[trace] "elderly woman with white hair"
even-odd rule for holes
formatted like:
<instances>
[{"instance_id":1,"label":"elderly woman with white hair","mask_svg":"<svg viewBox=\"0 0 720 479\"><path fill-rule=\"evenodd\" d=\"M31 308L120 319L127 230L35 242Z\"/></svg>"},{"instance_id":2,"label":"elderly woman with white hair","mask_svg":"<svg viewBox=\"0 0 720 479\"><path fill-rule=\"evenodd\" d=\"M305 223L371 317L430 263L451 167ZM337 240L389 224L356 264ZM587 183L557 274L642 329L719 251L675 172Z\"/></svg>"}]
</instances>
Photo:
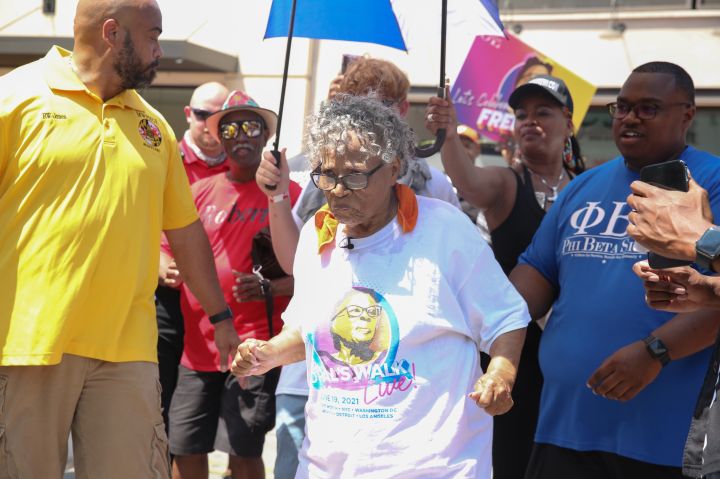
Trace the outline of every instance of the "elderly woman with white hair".
<instances>
[{"instance_id":1,"label":"elderly woman with white hair","mask_svg":"<svg viewBox=\"0 0 720 479\"><path fill-rule=\"evenodd\" d=\"M310 119L307 142L313 167L312 180L325 194L328 202L302 230L294 263L295 294L284 315L285 329L271 341L248 340L239 346L231 371L238 376L257 375L284 364L307 359L310 394L306 409L307 434L300 456L296 478L490 478L491 470L492 415L506 413L512 405L511 391L529 317L525 303L506 278L474 226L457 209L441 201L415 196L411 189L397 183L412 155L414 135L394 110L374 98L338 95ZM488 352L492 359L485 374L479 366L478 349Z\"/></svg>"}]
</instances>

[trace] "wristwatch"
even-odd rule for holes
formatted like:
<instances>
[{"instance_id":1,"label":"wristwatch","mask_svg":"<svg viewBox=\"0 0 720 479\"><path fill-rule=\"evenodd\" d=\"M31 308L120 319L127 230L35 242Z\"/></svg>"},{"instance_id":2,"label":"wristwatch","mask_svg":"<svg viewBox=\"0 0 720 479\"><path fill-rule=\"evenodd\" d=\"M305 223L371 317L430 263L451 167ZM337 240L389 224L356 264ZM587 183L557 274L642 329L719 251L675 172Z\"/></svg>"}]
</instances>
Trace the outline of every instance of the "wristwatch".
<instances>
[{"instance_id":1,"label":"wristwatch","mask_svg":"<svg viewBox=\"0 0 720 479\"><path fill-rule=\"evenodd\" d=\"M226 309L218 313L209 316L210 323L214 325L227 319L231 319L234 317L232 312L228 306Z\"/></svg>"},{"instance_id":2,"label":"wristwatch","mask_svg":"<svg viewBox=\"0 0 720 479\"><path fill-rule=\"evenodd\" d=\"M659 339L652 335L648 335L643 341L645 345L647 351L652 358L659 360L663 367L669 363L670 361L669 351L663 342Z\"/></svg>"},{"instance_id":3,"label":"wristwatch","mask_svg":"<svg viewBox=\"0 0 720 479\"><path fill-rule=\"evenodd\" d=\"M713 261L720 257L720 229L715 226L710 226L696 243L696 256L695 263L703 269L714 271L712 267Z\"/></svg>"}]
</instances>

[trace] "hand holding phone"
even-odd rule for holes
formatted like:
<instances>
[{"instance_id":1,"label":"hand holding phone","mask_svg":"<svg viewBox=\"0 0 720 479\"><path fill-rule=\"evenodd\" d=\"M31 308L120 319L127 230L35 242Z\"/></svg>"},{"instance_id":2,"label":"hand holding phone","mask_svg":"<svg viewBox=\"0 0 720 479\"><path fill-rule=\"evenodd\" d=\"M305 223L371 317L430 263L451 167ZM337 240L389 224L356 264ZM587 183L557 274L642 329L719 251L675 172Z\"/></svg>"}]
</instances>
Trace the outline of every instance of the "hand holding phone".
<instances>
[{"instance_id":1,"label":"hand holding phone","mask_svg":"<svg viewBox=\"0 0 720 479\"><path fill-rule=\"evenodd\" d=\"M670 190L675 190L685 192L689 191L689 175L687 165L681 160L672 160L643 167L640 172L640 181L651 184L654 186ZM667 258L652 252L648 252L648 259L649 266L654 269L662 269L680 266L686 266L693 263L690 261Z\"/></svg>"},{"instance_id":2,"label":"hand holding phone","mask_svg":"<svg viewBox=\"0 0 720 479\"><path fill-rule=\"evenodd\" d=\"M672 160L665 162L649 165L642 168L640 172L640 181L642 181L664 189L686 192L689 190L689 176L688 169L684 161L680 160Z\"/></svg>"}]
</instances>

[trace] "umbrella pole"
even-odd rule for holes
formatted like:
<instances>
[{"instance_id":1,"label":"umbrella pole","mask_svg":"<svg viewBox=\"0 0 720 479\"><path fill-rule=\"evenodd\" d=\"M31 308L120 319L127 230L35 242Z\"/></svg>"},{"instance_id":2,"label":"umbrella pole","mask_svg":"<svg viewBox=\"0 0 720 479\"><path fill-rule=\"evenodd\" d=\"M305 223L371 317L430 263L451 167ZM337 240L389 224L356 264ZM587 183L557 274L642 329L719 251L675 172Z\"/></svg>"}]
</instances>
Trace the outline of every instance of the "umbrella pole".
<instances>
[{"instance_id":1,"label":"umbrella pole","mask_svg":"<svg viewBox=\"0 0 720 479\"><path fill-rule=\"evenodd\" d=\"M439 84L437 92L437 96L441 98L445 98L445 72L446 50L447 26L447 0L442 0L441 27L441 40L440 73ZM415 150L415 155L420 158L427 158L440 151L446 136L446 129L439 129L436 134L435 142L430 146L424 148L418 147Z\"/></svg>"},{"instance_id":2,"label":"umbrella pole","mask_svg":"<svg viewBox=\"0 0 720 479\"><path fill-rule=\"evenodd\" d=\"M445 97L445 92L446 72L445 73L446 56L447 23L447 0L442 0L441 27L441 46L440 69L440 74L438 91L438 95L441 99Z\"/></svg>"},{"instance_id":3,"label":"umbrella pole","mask_svg":"<svg viewBox=\"0 0 720 479\"><path fill-rule=\"evenodd\" d=\"M289 64L291 49L294 27L297 0L292 0L292 4L290 18L288 34L286 48L283 75L281 89L280 102L278 112L278 118L275 139L273 147L272 154L275 159L276 166L280 166L280 158L279 145L283 114L285 95L289 71ZM278 185L265 185L267 189L272 190L276 189Z\"/></svg>"}]
</instances>

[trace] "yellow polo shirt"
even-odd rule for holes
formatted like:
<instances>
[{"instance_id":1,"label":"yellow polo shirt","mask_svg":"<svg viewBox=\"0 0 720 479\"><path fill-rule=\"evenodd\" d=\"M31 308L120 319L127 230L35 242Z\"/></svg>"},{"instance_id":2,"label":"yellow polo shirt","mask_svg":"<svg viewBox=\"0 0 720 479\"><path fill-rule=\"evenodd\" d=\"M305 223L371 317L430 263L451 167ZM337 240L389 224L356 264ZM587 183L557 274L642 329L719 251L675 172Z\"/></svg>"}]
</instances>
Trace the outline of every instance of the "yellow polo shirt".
<instances>
[{"instance_id":1,"label":"yellow polo shirt","mask_svg":"<svg viewBox=\"0 0 720 479\"><path fill-rule=\"evenodd\" d=\"M156 285L161 230L181 228L198 219L173 132L162 116L131 89L105 102L88 90L72 70L68 51L54 46L44 58L15 70L0 78L0 365L45 365L58 363L64 353L110 361L156 361L157 330L153 294Z\"/></svg>"}]
</instances>

